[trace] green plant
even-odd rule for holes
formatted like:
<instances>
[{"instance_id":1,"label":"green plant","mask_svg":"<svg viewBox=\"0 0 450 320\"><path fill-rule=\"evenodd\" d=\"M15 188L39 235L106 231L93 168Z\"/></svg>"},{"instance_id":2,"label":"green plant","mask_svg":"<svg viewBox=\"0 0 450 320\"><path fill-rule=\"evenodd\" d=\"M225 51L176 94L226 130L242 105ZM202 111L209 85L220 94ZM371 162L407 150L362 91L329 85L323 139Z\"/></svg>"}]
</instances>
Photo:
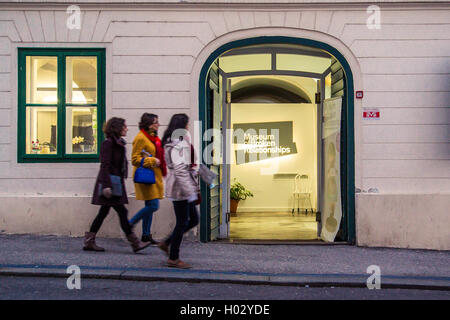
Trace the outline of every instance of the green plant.
<instances>
[{"instance_id":1,"label":"green plant","mask_svg":"<svg viewBox=\"0 0 450 320\"><path fill-rule=\"evenodd\" d=\"M48 146L50 150L50 151L54 151L56 150L56 146L49 142L45 142L41 144L44 146Z\"/></svg>"},{"instance_id":2,"label":"green plant","mask_svg":"<svg viewBox=\"0 0 450 320\"><path fill-rule=\"evenodd\" d=\"M239 201L240 200L244 200L248 197L253 197L253 193L248 190L240 183L236 181L235 180L237 179L234 179L234 183L231 185L230 190L230 197L231 199Z\"/></svg>"}]
</instances>

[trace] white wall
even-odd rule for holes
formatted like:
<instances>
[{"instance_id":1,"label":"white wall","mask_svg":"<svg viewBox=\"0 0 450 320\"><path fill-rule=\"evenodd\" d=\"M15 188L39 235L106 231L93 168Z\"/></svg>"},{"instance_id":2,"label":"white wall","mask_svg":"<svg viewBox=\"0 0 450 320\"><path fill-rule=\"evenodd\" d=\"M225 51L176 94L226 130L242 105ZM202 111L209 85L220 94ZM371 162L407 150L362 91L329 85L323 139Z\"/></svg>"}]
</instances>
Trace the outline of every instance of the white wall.
<instances>
[{"instance_id":1,"label":"white wall","mask_svg":"<svg viewBox=\"0 0 450 320\"><path fill-rule=\"evenodd\" d=\"M255 123L293 121L293 139L297 147L297 153L290 155L265 160L246 163L237 165L235 159L236 144L232 144L231 153L230 177L232 183L234 178L241 183L248 189L253 192L254 196L239 203L238 211L262 212L291 211L293 203L293 198L292 194L294 186L293 179L276 179L273 174L267 174L268 170L278 173L294 173L307 174L313 182L313 190L316 190L317 176L315 163L316 159L316 141L315 137L316 127L316 120L314 110L316 104L251 104L237 103L231 105L231 129L235 123ZM316 192L312 192L312 202L316 209Z\"/></svg>"},{"instance_id":2,"label":"white wall","mask_svg":"<svg viewBox=\"0 0 450 320\"><path fill-rule=\"evenodd\" d=\"M38 196L18 197L10 196L1 198L3 210L0 211L0 233L23 234L30 233L48 235L66 235L79 237L84 235L89 229L93 221L99 210L100 206L90 204L90 197L76 196L62 196L58 197ZM172 204L167 200L160 201L160 210L154 213L151 231L153 237L158 240L165 239L171 232L175 225L175 216L172 209ZM121 230L118 215L112 208L98 233L98 237L106 237L125 238L124 232ZM129 219L143 207L143 201L138 201L131 198L127 206ZM141 234L141 222L136 227L134 231L139 235Z\"/></svg>"},{"instance_id":3,"label":"white wall","mask_svg":"<svg viewBox=\"0 0 450 320\"><path fill-rule=\"evenodd\" d=\"M418 248L444 250L450 250L450 217L448 210L450 204L450 200L448 196L439 194L416 196L418 195L404 195L393 194L389 195L367 194L358 194L356 197L356 209L358 210L357 223L357 244L363 246L395 247Z\"/></svg>"}]
</instances>

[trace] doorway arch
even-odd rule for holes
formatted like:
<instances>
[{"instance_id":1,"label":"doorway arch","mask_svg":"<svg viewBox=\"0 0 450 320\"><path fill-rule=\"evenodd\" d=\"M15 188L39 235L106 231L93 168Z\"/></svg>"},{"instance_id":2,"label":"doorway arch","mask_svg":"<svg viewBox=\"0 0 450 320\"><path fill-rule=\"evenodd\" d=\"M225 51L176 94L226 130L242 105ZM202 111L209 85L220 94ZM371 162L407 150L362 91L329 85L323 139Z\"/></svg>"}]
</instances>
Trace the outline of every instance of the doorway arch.
<instances>
[{"instance_id":1,"label":"doorway arch","mask_svg":"<svg viewBox=\"0 0 450 320\"><path fill-rule=\"evenodd\" d=\"M352 71L348 62L343 55L334 47L324 42L309 39L283 36L263 36L244 39L235 40L222 45L209 55L201 68L198 85L198 95L199 111L198 115L202 127L200 128L202 133L206 130L207 106L208 106L207 95L207 78L209 70L214 61L224 53L232 49L254 45L283 44L290 44L306 46L319 49L324 50L334 57L342 66L345 76L345 85L342 108L342 114L341 118L343 127L341 130L342 138L341 149L341 181L343 218L342 222L345 229L345 241L352 244L355 243L355 156L355 136L354 113L355 106L354 99L354 79ZM200 228L200 241L207 242L211 240L210 229L209 205L208 201L202 201L201 207ZM202 199L208 199L208 191L207 186L202 183L201 188ZM202 151L206 145L206 141L201 141Z\"/></svg>"}]
</instances>

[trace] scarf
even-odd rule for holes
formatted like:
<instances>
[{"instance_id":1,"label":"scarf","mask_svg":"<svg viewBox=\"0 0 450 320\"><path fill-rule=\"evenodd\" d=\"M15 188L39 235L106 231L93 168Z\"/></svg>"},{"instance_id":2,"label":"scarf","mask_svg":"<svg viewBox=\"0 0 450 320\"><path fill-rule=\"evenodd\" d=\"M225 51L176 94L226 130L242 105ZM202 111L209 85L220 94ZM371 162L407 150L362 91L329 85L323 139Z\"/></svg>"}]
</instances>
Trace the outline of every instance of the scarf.
<instances>
[{"instance_id":1,"label":"scarf","mask_svg":"<svg viewBox=\"0 0 450 320\"><path fill-rule=\"evenodd\" d=\"M164 151L160 138L156 135L152 134L148 134L144 129L141 129L141 132L155 145L156 151L155 157L159 159L161 163L160 166L162 173L163 176L166 176L167 172L166 164L164 155Z\"/></svg>"}]
</instances>

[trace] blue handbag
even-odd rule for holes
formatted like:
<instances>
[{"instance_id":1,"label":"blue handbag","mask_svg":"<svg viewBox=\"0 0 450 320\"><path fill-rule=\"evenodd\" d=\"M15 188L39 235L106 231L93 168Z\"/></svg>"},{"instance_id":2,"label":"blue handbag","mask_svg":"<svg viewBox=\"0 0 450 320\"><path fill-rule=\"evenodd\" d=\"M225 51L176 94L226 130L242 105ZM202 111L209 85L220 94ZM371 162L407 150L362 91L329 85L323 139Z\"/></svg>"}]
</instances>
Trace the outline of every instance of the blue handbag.
<instances>
[{"instance_id":1,"label":"blue handbag","mask_svg":"<svg viewBox=\"0 0 450 320\"><path fill-rule=\"evenodd\" d=\"M143 167L144 159L146 158L142 158L140 163L140 167L137 168L134 175L134 183L147 184L154 184L155 182L155 175L153 170L148 168Z\"/></svg>"}]
</instances>

